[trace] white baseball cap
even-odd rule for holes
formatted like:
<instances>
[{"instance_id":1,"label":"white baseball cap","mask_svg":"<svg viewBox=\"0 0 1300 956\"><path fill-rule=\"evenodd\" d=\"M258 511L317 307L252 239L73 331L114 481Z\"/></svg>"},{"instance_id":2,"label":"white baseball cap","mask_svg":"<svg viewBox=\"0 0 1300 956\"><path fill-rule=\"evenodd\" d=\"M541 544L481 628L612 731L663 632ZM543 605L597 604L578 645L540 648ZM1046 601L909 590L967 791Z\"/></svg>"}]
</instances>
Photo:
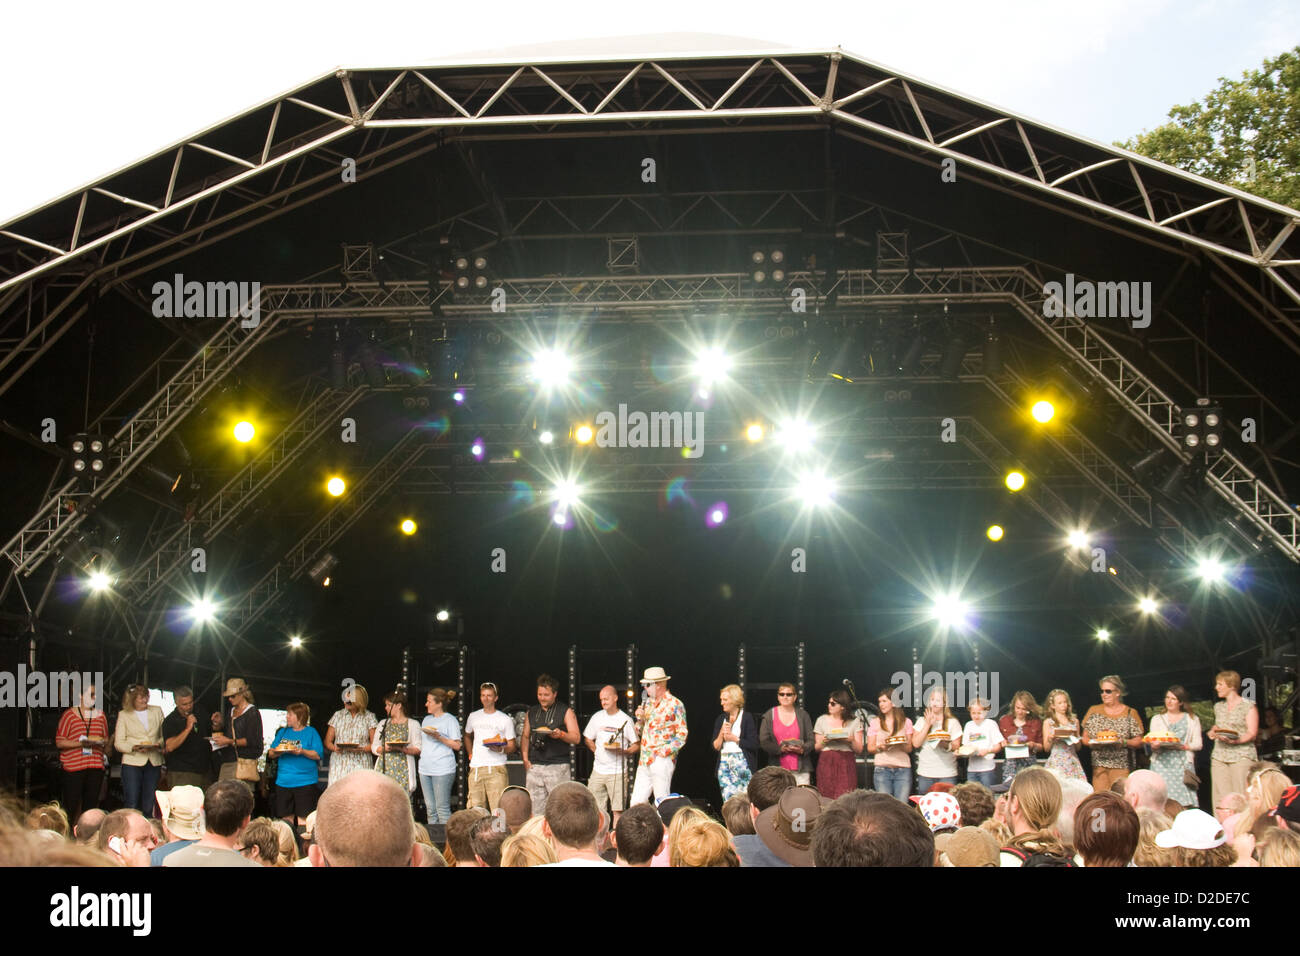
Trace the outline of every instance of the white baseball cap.
<instances>
[{"instance_id":1,"label":"white baseball cap","mask_svg":"<svg viewBox=\"0 0 1300 956\"><path fill-rule=\"evenodd\" d=\"M1168 848L1180 847L1189 849L1200 850L1217 848L1226 842L1226 836L1222 825L1211 815L1198 809L1187 809L1178 814L1171 828L1156 834L1155 841L1159 847Z\"/></svg>"}]
</instances>

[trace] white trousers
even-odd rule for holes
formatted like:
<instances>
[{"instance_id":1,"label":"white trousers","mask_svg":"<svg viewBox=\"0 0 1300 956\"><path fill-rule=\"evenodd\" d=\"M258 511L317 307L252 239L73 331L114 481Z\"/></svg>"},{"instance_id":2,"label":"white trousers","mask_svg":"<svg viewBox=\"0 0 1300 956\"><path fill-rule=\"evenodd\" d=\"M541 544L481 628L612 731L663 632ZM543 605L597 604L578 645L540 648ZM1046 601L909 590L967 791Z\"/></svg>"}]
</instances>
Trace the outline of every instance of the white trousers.
<instances>
[{"instance_id":1,"label":"white trousers","mask_svg":"<svg viewBox=\"0 0 1300 956\"><path fill-rule=\"evenodd\" d=\"M672 793L671 781L675 768L675 762L669 758L657 757L650 764L640 766L637 771L630 803L632 805L649 802L652 793L657 802Z\"/></svg>"}]
</instances>

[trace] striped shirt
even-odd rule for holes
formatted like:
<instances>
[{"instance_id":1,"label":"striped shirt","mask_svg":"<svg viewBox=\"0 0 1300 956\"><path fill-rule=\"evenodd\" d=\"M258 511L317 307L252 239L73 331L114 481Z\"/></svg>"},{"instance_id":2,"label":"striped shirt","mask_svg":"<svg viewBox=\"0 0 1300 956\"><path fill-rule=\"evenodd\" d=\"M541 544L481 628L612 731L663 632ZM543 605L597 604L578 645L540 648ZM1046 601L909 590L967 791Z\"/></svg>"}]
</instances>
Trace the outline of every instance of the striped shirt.
<instances>
[{"instance_id":1,"label":"striped shirt","mask_svg":"<svg viewBox=\"0 0 1300 956\"><path fill-rule=\"evenodd\" d=\"M69 708L63 713L56 731L56 737L76 740L83 736L108 740L108 729L105 715L100 711L92 718L83 717L77 708ZM65 772L75 772L89 770L102 770L105 765L104 751L87 748L74 748L60 751L60 759Z\"/></svg>"}]
</instances>

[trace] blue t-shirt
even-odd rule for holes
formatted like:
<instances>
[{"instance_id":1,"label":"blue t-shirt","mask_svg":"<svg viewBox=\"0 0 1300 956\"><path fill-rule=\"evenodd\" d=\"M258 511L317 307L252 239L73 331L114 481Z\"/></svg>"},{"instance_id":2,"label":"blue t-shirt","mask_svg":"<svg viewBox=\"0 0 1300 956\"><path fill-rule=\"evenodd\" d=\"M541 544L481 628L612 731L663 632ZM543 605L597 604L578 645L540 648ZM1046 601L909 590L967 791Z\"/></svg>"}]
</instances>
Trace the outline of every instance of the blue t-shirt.
<instances>
[{"instance_id":1,"label":"blue t-shirt","mask_svg":"<svg viewBox=\"0 0 1300 956\"><path fill-rule=\"evenodd\" d=\"M306 757L290 754L281 754L278 758L278 766L276 784L281 787L292 788L314 785L318 782L319 762ZM316 729L309 726L298 730L286 727L278 729L272 743L272 747L278 746L282 740L293 740L298 742L304 750L311 750L322 756L324 749L323 743Z\"/></svg>"},{"instance_id":2,"label":"blue t-shirt","mask_svg":"<svg viewBox=\"0 0 1300 956\"><path fill-rule=\"evenodd\" d=\"M441 776L456 773L456 754L450 747L421 732L421 751L419 759L418 772L423 775L432 776ZM462 735L458 720L454 715L445 713L438 717L425 716L420 727L435 729L445 738L460 740Z\"/></svg>"},{"instance_id":3,"label":"blue t-shirt","mask_svg":"<svg viewBox=\"0 0 1300 956\"><path fill-rule=\"evenodd\" d=\"M176 840L157 847L150 852L150 867L161 867L164 859L172 853L199 842L195 840Z\"/></svg>"}]
</instances>

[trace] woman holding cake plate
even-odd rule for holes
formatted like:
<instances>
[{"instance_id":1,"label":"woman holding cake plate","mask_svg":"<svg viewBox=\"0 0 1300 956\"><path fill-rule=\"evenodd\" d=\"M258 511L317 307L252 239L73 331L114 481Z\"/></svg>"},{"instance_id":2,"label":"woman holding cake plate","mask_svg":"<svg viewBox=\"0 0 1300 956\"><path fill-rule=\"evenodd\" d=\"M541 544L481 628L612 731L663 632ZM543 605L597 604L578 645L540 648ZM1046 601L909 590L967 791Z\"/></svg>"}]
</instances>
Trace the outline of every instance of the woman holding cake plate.
<instances>
[{"instance_id":1,"label":"woman holding cake plate","mask_svg":"<svg viewBox=\"0 0 1300 956\"><path fill-rule=\"evenodd\" d=\"M1199 717L1186 709L1188 697L1186 690L1180 685L1173 685L1167 691L1165 697L1165 712L1152 716L1147 742L1152 747L1151 768L1165 779L1168 798L1176 801L1185 808L1197 808L1197 793L1189 787L1186 781L1187 774L1193 767L1192 753L1201 750L1203 744Z\"/></svg>"},{"instance_id":2,"label":"woman holding cake plate","mask_svg":"<svg viewBox=\"0 0 1300 956\"><path fill-rule=\"evenodd\" d=\"M1109 675L1100 679L1101 703L1090 708L1082 720L1082 744L1091 749L1094 792L1108 791L1115 781L1129 775L1129 751L1143 745L1143 727L1140 717L1134 709L1124 704L1122 698L1126 688L1118 675Z\"/></svg>"}]
</instances>

